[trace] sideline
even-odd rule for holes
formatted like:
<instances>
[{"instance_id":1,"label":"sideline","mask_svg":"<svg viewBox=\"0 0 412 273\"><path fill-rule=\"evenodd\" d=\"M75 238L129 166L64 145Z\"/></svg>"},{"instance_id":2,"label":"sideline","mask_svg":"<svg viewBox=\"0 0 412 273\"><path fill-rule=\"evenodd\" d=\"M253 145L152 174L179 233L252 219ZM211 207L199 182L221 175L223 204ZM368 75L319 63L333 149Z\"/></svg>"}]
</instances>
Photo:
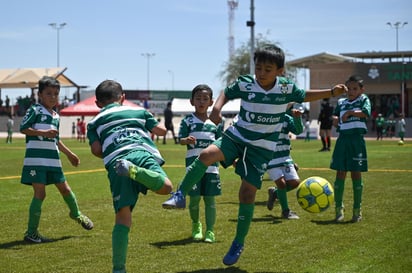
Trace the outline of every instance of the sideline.
<instances>
[{"instance_id":1,"label":"sideline","mask_svg":"<svg viewBox=\"0 0 412 273\"><path fill-rule=\"evenodd\" d=\"M399 169L369 169L368 172L380 172L401 173L412 173L412 169L405 170ZM74 175L88 173L93 173L106 171L106 169L104 168L101 168L97 169L79 171L75 171L65 172L65 175ZM298 168L302 170L317 171L335 171L328 168L300 168L302 167ZM185 168L185 166L183 165L175 165L169 164L171 165L167 165L161 166L164 168ZM18 175L20 176L12 176L0 177L0 180L17 179L18 179L22 176ZM230 167L228 168L232 168L234 167Z\"/></svg>"}]
</instances>

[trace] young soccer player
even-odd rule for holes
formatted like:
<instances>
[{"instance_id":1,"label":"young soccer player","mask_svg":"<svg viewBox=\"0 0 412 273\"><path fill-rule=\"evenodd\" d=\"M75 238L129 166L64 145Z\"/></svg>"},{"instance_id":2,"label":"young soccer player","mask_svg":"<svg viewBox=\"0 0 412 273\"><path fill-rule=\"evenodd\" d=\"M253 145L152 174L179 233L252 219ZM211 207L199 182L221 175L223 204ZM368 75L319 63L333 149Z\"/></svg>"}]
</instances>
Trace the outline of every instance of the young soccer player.
<instances>
[{"instance_id":1,"label":"young soccer player","mask_svg":"<svg viewBox=\"0 0 412 273\"><path fill-rule=\"evenodd\" d=\"M398 122L399 127L398 128L398 134L400 138L400 142L401 140L403 143L405 134L406 128L406 122L404 118L404 115L402 114L400 114Z\"/></svg>"},{"instance_id":2,"label":"young soccer player","mask_svg":"<svg viewBox=\"0 0 412 273\"><path fill-rule=\"evenodd\" d=\"M31 185L34 191L34 195L31 202L29 210L29 218L27 230L24 236L24 240L28 242L37 243L50 242L51 240L41 235L38 231L41 213L42 204L46 196L46 185L53 184L56 186L70 210L69 216L80 224L84 229L89 230L93 228L93 222L86 216L80 212L76 198L67 181L62 169L62 164L60 158L59 151L65 154L73 166L77 166L81 163L79 157L70 150L62 141L59 137L59 127L60 119L58 113L52 109L58 104L60 84L55 78L45 76L40 79L38 85L38 93L39 103L33 105L27 110L26 114L21 123L20 128L21 133L26 134L26 150L21 179L21 184Z\"/></svg>"},{"instance_id":3,"label":"young soccer player","mask_svg":"<svg viewBox=\"0 0 412 273\"><path fill-rule=\"evenodd\" d=\"M366 145L364 139L364 135L367 131L367 119L370 115L371 109L369 98L364 93L363 79L359 76L353 75L347 80L346 85L348 89L347 98L339 100L335 109L333 119L339 135L333 153L330 168L337 171L334 186L336 216L335 221L340 222L344 221L344 206L343 201L344 185L347 172L350 171L351 175L353 190L353 211L352 222L358 222L362 220L361 206L362 200L363 184L361 172L368 172Z\"/></svg>"},{"instance_id":4,"label":"young soccer player","mask_svg":"<svg viewBox=\"0 0 412 273\"><path fill-rule=\"evenodd\" d=\"M113 273L125 273L129 233L132 221L132 211L136 204L140 193L146 194L148 189L160 194L169 194L173 187L171 182L161 167L164 161L160 153L151 138L151 132L157 135L166 135L166 128L159 123L147 109L122 106L125 96L121 85L117 81L107 80L99 84L95 90L96 104L102 111L88 123L87 134L92 154L102 159L108 172L115 214L115 222L112 234Z\"/></svg>"},{"instance_id":5,"label":"young soccer player","mask_svg":"<svg viewBox=\"0 0 412 273\"><path fill-rule=\"evenodd\" d=\"M13 129L14 125L14 121L11 113L8 114L8 119L6 124L7 130L7 134L6 143L11 144L12 142Z\"/></svg>"},{"instance_id":6,"label":"young soccer player","mask_svg":"<svg viewBox=\"0 0 412 273\"><path fill-rule=\"evenodd\" d=\"M298 87L290 80L282 76L284 72L285 55L283 51L275 45L266 45L256 51L254 55L255 69L255 76L251 75L240 76L237 81L228 86L217 98L209 118L216 124L221 123L221 109L229 100L240 98L241 102L240 110L233 122L224 132L223 136L203 150L198 157L189 167L177 191L163 204L163 208L177 208L185 206L185 196L192 186L198 182L205 172L208 166L216 162L221 162L223 167L231 166L235 160L239 159L236 165L235 171L241 178L241 183L239 191L239 207L236 234L231 247L222 262L226 265L232 265L236 263L244 247L244 242L250 226L253 216L256 191L261 188L263 175L266 171L268 163L273 157L273 153L283 124L286 107L289 102L296 102L311 101L342 94L347 88L343 85L337 85L327 90L314 90L306 92Z\"/></svg>"},{"instance_id":7,"label":"young soccer player","mask_svg":"<svg viewBox=\"0 0 412 273\"><path fill-rule=\"evenodd\" d=\"M181 121L178 136L180 140L180 144L187 146L186 163L187 168L197 158L201 150L208 146L221 136L222 128L221 124L217 125L209 120L207 111L209 107L213 105L213 91L208 85L200 84L195 87L192 91L190 102L195 108L195 112L187 116ZM219 164L215 163L208 167L202 178L188 191L189 199L189 212L192 223L192 238L195 240L203 240L202 226L199 215L200 200L202 195L205 207L205 220L206 224L205 241L211 243L215 242L214 225L216 221L216 207L215 196L221 195L221 188L218 165Z\"/></svg>"},{"instance_id":8,"label":"young soccer player","mask_svg":"<svg viewBox=\"0 0 412 273\"><path fill-rule=\"evenodd\" d=\"M302 119L301 118L302 112L292 108L288 114L285 114L285 118L278 140L273 158L269 163L267 169L270 179L274 181L277 187L270 187L268 190L268 194L267 209L272 210L276 200L279 200L282 212L281 213L281 217L285 219L299 219L299 216L294 212L289 209L287 196L287 192L297 187L300 183L300 179L295 168L294 162L290 154L291 144L289 134L290 132L296 135L302 133L303 129Z\"/></svg>"},{"instance_id":9,"label":"young soccer player","mask_svg":"<svg viewBox=\"0 0 412 273\"><path fill-rule=\"evenodd\" d=\"M305 129L304 127L305 133L305 142L309 142L310 140L310 123L309 119L306 119L305 126L304 124Z\"/></svg>"}]
</instances>

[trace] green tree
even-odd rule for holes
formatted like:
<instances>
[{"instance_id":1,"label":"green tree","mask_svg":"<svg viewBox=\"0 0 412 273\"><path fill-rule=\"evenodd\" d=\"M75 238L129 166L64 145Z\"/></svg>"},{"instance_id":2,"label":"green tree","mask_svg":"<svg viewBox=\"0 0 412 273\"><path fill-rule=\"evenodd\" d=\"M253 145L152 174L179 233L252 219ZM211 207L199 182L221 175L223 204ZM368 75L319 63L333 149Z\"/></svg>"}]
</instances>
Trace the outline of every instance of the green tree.
<instances>
[{"instance_id":1,"label":"green tree","mask_svg":"<svg viewBox=\"0 0 412 273\"><path fill-rule=\"evenodd\" d=\"M242 43L240 47L236 49L233 55L223 66L223 71L219 72L219 76L224 84L225 85L229 84L237 79L239 75L249 74L250 68L250 41ZM258 48L266 44L274 44L280 47L279 42L275 42L270 40L261 34L258 34L255 39L255 43L254 48ZM287 77L294 78L294 74L292 70L288 70L286 74ZM289 55L284 51L287 56Z\"/></svg>"}]
</instances>

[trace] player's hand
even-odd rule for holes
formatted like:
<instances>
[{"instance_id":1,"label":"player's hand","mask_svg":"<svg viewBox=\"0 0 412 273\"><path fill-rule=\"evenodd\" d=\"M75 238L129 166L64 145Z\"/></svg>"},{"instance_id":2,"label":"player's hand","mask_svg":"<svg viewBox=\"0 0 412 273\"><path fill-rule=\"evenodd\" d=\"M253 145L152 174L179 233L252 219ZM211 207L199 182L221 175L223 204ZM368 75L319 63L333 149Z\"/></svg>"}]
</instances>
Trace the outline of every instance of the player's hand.
<instances>
[{"instance_id":1,"label":"player's hand","mask_svg":"<svg viewBox=\"0 0 412 273\"><path fill-rule=\"evenodd\" d=\"M291 109L291 113L293 117L297 118L302 116L303 113L297 109Z\"/></svg>"},{"instance_id":2,"label":"player's hand","mask_svg":"<svg viewBox=\"0 0 412 273\"><path fill-rule=\"evenodd\" d=\"M339 96L347 92L348 90L346 86L347 85L342 84L338 84L336 85L332 88L333 92L332 92L334 97Z\"/></svg>"},{"instance_id":3,"label":"player's hand","mask_svg":"<svg viewBox=\"0 0 412 273\"><path fill-rule=\"evenodd\" d=\"M80 164L80 159L77 155L73 153L69 153L68 155L67 153L67 156L72 165L76 167Z\"/></svg>"},{"instance_id":4,"label":"player's hand","mask_svg":"<svg viewBox=\"0 0 412 273\"><path fill-rule=\"evenodd\" d=\"M332 116L332 122L334 127L338 127L339 119L337 116Z\"/></svg>"}]
</instances>

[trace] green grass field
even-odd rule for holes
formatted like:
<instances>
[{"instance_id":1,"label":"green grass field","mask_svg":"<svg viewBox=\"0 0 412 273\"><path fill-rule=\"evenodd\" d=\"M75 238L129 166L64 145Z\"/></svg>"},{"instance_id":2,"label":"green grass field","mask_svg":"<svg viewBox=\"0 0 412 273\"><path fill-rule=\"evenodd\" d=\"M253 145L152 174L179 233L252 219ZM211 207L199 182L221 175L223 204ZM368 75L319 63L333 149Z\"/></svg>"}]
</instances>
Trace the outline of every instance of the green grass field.
<instances>
[{"instance_id":1,"label":"green grass field","mask_svg":"<svg viewBox=\"0 0 412 273\"><path fill-rule=\"evenodd\" d=\"M319 214L311 214L302 210L297 203L294 190L289 193L290 208L298 213L300 220L281 220L279 204L271 211L266 210L267 188L274 183L266 180L256 199L255 213L243 254L235 266L226 268L221 262L232 241L235 233L238 204L237 193L240 181L231 168L221 170L223 193L217 200L217 222L215 228L217 241L214 245L190 240L191 225L188 210L171 211L162 209L160 204L168 198L151 193L141 196L133 214L134 220L130 235L127 265L128 272L223 273L306 272L412 272L412 215L410 207L412 192L412 145L409 141L401 147L395 139L390 141L367 141L369 164L369 172L364 173L363 221L355 224L350 223L334 224L334 208ZM88 145L68 139L64 142L83 160L78 168L70 166L66 158L62 158L67 179L78 199L81 210L94 221L95 227L92 231L86 231L68 217L68 209L55 187L49 185L43 206L40 227L41 234L56 240L51 243L36 245L24 243L23 236L27 224L28 208L32 195L31 187L20 184L20 175L24 152L24 139L16 139L12 146L1 142L0 189L0 273L44 273L48 272L69 273L93 272L98 273L111 273L111 234L114 218L107 178L102 162L90 154ZM297 140L292 142L292 155L300 167L299 174L302 180L307 177L317 175L334 182L335 172L328 168L331 156L329 152L319 153L320 141L305 142ZM176 186L185 172L184 163L185 147L172 144L171 139L168 145L158 145L166 160L165 169ZM350 174L345 189L345 197L347 220L351 219L352 189Z\"/></svg>"}]
</instances>

